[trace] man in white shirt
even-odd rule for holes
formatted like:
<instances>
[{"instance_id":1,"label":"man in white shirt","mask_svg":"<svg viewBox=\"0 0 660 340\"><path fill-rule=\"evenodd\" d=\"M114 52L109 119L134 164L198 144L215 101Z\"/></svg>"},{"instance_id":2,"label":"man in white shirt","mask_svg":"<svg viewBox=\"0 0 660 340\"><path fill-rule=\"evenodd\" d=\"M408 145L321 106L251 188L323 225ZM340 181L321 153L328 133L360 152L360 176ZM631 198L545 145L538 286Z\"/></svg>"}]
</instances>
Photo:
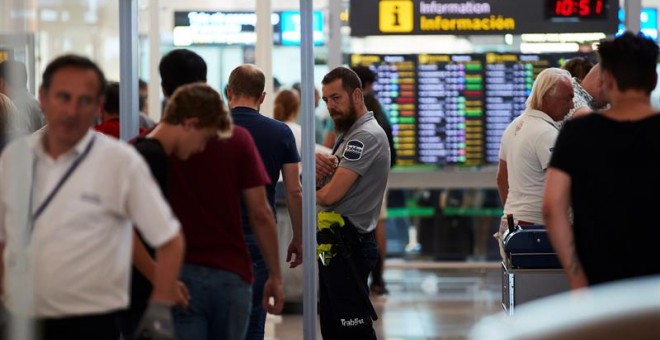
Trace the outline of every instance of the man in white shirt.
<instances>
[{"instance_id":1,"label":"man in white shirt","mask_svg":"<svg viewBox=\"0 0 660 340\"><path fill-rule=\"evenodd\" d=\"M87 58L67 54L56 59L45 69L39 96L48 126L44 131L18 140L7 147L0 160L0 246L3 251L4 294L8 309L13 315L34 317L42 339L101 339L116 340L119 335L118 313L128 307L133 223L137 226L147 242L157 249L156 277L150 304L138 331L163 339L173 338L170 306L175 302L177 278L182 260L183 244L179 223L173 215L141 156L132 147L89 130L103 102L105 78L101 70Z\"/></svg>"},{"instance_id":2,"label":"man in white shirt","mask_svg":"<svg viewBox=\"0 0 660 340\"><path fill-rule=\"evenodd\" d=\"M527 108L521 115L512 121L503 134L500 149L499 166L497 176L497 182L500 199L504 206L504 216L512 214L516 222L521 225L543 224L542 207L545 174L559 130L560 124L569 111L573 106L573 90L570 74L565 70L554 68L550 68L540 72L533 85L532 91L526 103ZM495 236L500 239L507 228L506 218L503 217L499 233Z\"/></svg>"}]
</instances>

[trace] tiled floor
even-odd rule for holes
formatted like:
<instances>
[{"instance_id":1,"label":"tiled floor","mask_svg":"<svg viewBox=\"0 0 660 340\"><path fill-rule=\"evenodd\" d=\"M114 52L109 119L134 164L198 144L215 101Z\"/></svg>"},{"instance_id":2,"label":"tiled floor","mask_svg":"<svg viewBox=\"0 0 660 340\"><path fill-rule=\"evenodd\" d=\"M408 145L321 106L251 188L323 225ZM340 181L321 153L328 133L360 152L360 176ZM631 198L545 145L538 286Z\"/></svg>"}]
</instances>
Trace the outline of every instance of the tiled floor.
<instances>
[{"instance_id":1,"label":"tiled floor","mask_svg":"<svg viewBox=\"0 0 660 340\"><path fill-rule=\"evenodd\" d=\"M464 339L473 325L483 316L501 311L500 271L489 264L480 270L478 266L448 266L452 269L407 269L405 265L398 265L393 269L388 269L385 274L390 294L385 297L371 298L380 318L374 323L379 340L420 339ZM274 319L273 333L266 339L295 340L303 338L303 326L302 315L284 315L280 320ZM316 339L321 339L319 331Z\"/></svg>"}]
</instances>

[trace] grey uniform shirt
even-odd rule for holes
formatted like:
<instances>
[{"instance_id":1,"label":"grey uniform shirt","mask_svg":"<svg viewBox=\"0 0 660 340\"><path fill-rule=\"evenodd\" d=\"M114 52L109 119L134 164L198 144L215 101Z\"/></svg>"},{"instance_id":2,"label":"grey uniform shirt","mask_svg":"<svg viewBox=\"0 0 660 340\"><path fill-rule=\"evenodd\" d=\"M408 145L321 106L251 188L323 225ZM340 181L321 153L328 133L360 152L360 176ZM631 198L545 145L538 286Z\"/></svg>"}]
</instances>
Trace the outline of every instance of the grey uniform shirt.
<instances>
[{"instance_id":1,"label":"grey uniform shirt","mask_svg":"<svg viewBox=\"0 0 660 340\"><path fill-rule=\"evenodd\" d=\"M366 233L375 229L380 211L384 192L386 188L390 166L390 154L388 141L385 133L374 118L372 112L367 112L355 122L351 128L344 134L337 137L342 142L334 153L340 159L338 167L343 167L352 171L359 175L357 179L345 195L337 204L328 206L318 205L318 211L334 211L339 213L350 220L360 233Z\"/></svg>"}]
</instances>

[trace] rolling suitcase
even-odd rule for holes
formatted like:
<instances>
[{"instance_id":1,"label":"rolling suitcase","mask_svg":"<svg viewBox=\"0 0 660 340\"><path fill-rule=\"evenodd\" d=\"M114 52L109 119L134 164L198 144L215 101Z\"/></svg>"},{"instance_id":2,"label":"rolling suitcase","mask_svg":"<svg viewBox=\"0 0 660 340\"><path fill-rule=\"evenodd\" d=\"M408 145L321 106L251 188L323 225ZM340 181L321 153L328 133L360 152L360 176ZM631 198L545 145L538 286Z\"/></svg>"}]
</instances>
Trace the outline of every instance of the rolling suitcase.
<instances>
[{"instance_id":1,"label":"rolling suitcase","mask_svg":"<svg viewBox=\"0 0 660 340\"><path fill-rule=\"evenodd\" d=\"M546 269L561 268L557 255L551 244L544 225L534 225L526 226L514 225L513 216L509 214L507 217L509 229L509 233L505 237L503 242L506 255L511 268L522 269Z\"/></svg>"}]
</instances>

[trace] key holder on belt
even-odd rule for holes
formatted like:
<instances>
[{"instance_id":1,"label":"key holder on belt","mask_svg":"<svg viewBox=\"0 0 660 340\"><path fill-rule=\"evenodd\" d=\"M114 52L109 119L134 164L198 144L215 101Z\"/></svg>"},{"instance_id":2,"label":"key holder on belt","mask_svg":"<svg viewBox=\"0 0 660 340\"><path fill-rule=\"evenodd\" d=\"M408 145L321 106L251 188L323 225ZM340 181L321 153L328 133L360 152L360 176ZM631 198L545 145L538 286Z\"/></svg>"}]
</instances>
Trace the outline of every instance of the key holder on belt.
<instances>
[{"instance_id":1,"label":"key holder on belt","mask_svg":"<svg viewBox=\"0 0 660 340\"><path fill-rule=\"evenodd\" d=\"M351 253L346 243L340 230L346 223L339 213L331 212L321 212L318 216L319 233L325 233L324 238L329 238L331 234L335 242L332 242L331 246L336 245L339 253L346 263L351 273L354 283L355 283L363 301L369 312L371 319L374 321L378 320L377 314L369 298L369 294L365 286L362 285L360 281L360 277L354 264L351 259ZM320 242L316 252L319 252L321 246L328 244ZM324 259L321 254L319 256L326 267L330 263L325 264ZM328 252L331 252L331 247L329 247ZM330 258L334 257L334 254L331 254Z\"/></svg>"}]
</instances>

